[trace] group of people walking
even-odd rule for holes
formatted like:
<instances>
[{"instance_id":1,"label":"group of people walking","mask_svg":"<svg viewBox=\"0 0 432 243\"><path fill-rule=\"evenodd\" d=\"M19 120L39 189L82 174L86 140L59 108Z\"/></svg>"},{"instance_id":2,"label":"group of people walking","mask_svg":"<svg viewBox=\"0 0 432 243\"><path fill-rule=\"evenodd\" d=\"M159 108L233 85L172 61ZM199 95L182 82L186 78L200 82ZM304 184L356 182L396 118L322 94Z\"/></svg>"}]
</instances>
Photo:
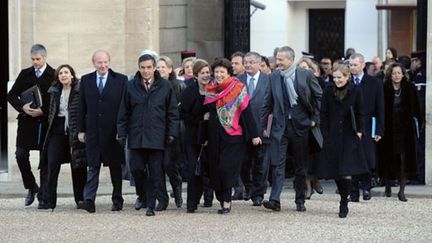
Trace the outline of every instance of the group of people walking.
<instances>
[{"instance_id":1,"label":"group of people walking","mask_svg":"<svg viewBox=\"0 0 432 243\"><path fill-rule=\"evenodd\" d=\"M404 66L396 62L388 66L383 82L365 73L365 62L362 54L354 53L346 59L348 63L342 63L326 69L312 68L316 64L302 58L298 65L294 63L295 51L287 45L276 49L274 57L277 66L272 70L268 59L255 52L233 55L233 63L225 58L216 58L211 65L206 60L193 58L187 61L181 77L176 74L171 60L149 51L142 53L137 60L138 71L130 80L124 75L110 69L110 53L99 49L91 56L95 71L78 78L71 65L61 65L55 70L46 63L47 55L45 47L36 43L31 49L32 67L22 70L8 95L9 102L19 112L16 151L17 162L28 194L24 205L31 205L37 194L40 209L55 209L57 199L57 183L61 165L69 162L71 166L74 196L77 208L94 213L101 166L109 167L113 190L111 211L123 210L122 183L122 170L127 168L136 189L135 209L146 208L146 216L154 216L156 211L166 210L169 200L165 183L165 173L169 176L176 207L183 207L181 165L185 160L187 167L187 213L195 213L204 194L204 206L212 207L213 189L220 206L218 214L229 214L232 207L232 189L244 185L244 200L252 199L252 206L261 206L274 211L281 211L280 198L286 176L287 161L293 167L296 211L306 212L305 200L309 198L307 178L335 179L340 197L339 217L344 218L348 213L348 201L359 202L359 188L363 188L363 200L370 200L371 178L373 172L385 180L386 196L391 196L391 180L398 179L400 185L399 200L407 201L404 192L406 181L417 174L415 143L423 124L423 117L414 83L407 78ZM36 182L30 167L29 150L40 150L40 187ZM25 92L35 86L42 97L41 106L35 106L36 100L26 103L22 99ZM311 140L319 140L322 133L322 143L319 149L312 149ZM270 180L271 190L268 200L263 200Z\"/></svg>"}]
</instances>

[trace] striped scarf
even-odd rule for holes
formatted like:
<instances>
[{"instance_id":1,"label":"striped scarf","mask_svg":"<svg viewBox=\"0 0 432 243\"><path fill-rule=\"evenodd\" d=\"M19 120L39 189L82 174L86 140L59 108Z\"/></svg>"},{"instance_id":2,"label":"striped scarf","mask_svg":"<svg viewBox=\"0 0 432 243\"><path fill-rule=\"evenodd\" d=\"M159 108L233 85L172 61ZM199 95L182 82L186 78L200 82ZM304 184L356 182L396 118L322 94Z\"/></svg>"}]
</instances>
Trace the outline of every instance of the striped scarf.
<instances>
[{"instance_id":1,"label":"striped scarf","mask_svg":"<svg viewBox=\"0 0 432 243\"><path fill-rule=\"evenodd\" d=\"M235 77L229 77L220 84L216 83L217 82L207 84L205 87L205 98L204 103L205 105L211 103L216 102L216 107L218 119L220 123L224 129L229 135L233 136L238 135L242 135L242 129L239 123L240 116L242 111L246 109L249 103L250 97L247 92L246 86Z\"/></svg>"}]
</instances>

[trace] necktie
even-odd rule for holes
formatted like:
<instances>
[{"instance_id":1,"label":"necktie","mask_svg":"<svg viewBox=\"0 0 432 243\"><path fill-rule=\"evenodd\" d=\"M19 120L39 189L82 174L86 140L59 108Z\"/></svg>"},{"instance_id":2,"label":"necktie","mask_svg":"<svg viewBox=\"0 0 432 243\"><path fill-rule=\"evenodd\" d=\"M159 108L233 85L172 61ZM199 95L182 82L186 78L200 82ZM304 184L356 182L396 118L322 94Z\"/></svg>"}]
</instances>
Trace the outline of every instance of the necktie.
<instances>
[{"instance_id":1,"label":"necktie","mask_svg":"<svg viewBox=\"0 0 432 243\"><path fill-rule=\"evenodd\" d=\"M252 76L252 78L250 78L248 88L248 92L250 96L252 96L254 92L255 87L253 86L255 86L254 82L255 84L255 80Z\"/></svg>"},{"instance_id":2,"label":"necktie","mask_svg":"<svg viewBox=\"0 0 432 243\"><path fill-rule=\"evenodd\" d=\"M35 73L37 78L39 78L41 75L41 70L40 69L36 69L36 72Z\"/></svg>"},{"instance_id":3,"label":"necktie","mask_svg":"<svg viewBox=\"0 0 432 243\"><path fill-rule=\"evenodd\" d=\"M150 87L150 82L148 80L144 80L144 87L146 91L149 91Z\"/></svg>"},{"instance_id":4,"label":"necktie","mask_svg":"<svg viewBox=\"0 0 432 243\"><path fill-rule=\"evenodd\" d=\"M102 94L104 86L103 85L103 81L104 77L99 77L98 90L100 95L101 94Z\"/></svg>"},{"instance_id":5,"label":"necktie","mask_svg":"<svg viewBox=\"0 0 432 243\"><path fill-rule=\"evenodd\" d=\"M357 76L354 80L355 80L355 85L360 85L360 80Z\"/></svg>"}]
</instances>

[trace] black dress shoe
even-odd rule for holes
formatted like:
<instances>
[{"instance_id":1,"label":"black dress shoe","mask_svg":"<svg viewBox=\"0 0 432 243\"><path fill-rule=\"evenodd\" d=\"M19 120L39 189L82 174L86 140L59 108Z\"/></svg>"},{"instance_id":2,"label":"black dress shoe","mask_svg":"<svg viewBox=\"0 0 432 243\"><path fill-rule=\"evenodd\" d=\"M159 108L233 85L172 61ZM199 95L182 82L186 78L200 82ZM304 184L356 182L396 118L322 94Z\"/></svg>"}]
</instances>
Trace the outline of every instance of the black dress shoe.
<instances>
[{"instance_id":1,"label":"black dress shoe","mask_svg":"<svg viewBox=\"0 0 432 243\"><path fill-rule=\"evenodd\" d=\"M195 209L187 209L187 213L195 213Z\"/></svg>"},{"instance_id":2,"label":"black dress shoe","mask_svg":"<svg viewBox=\"0 0 432 243\"><path fill-rule=\"evenodd\" d=\"M341 203L339 210L339 218L346 218L349 211L347 204L343 204L343 206Z\"/></svg>"},{"instance_id":3,"label":"black dress shoe","mask_svg":"<svg viewBox=\"0 0 432 243\"><path fill-rule=\"evenodd\" d=\"M140 196L138 196L135 203L135 209L137 210L141 210L139 209L146 207L144 206L145 204L143 198Z\"/></svg>"},{"instance_id":4,"label":"black dress shoe","mask_svg":"<svg viewBox=\"0 0 432 243\"><path fill-rule=\"evenodd\" d=\"M246 201L250 200L251 198L251 193L247 191L246 190L243 194L243 200Z\"/></svg>"},{"instance_id":5,"label":"black dress shoe","mask_svg":"<svg viewBox=\"0 0 432 243\"><path fill-rule=\"evenodd\" d=\"M95 213L95 205L92 201L88 200L84 200L86 201L82 201L78 203L78 208L81 209L85 210L90 213Z\"/></svg>"},{"instance_id":6,"label":"black dress shoe","mask_svg":"<svg viewBox=\"0 0 432 243\"><path fill-rule=\"evenodd\" d=\"M363 200L370 200L371 199L371 195L369 190L364 190L363 193Z\"/></svg>"},{"instance_id":7,"label":"black dress shoe","mask_svg":"<svg viewBox=\"0 0 432 243\"><path fill-rule=\"evenodd\" d=\"M352 194L349 198L351 202L359 202L359 197L357 196L352 196Z\"/></svg>"},{"instance_id":8,"label":"black dress shoe","mask_svg":"<svg viewBox=\"0 0 432 243\"><path fill-rule=\"evenodd\" d=\"M182 194L182 186L180 185L175 188L173 194L174 192L174 197L176 206L177 208L181 208L183 203Z\"/></svg>"},{"instance_id":9,"label":"black dress shoe","mask_svg":"<svg viewBox=\"0 0 432 243\"><path fill-rule=\"evenodd\" d=\"M160 203L158 203L155 209L155 211L163 211L167 209L167 205L163 205Z\"/></svg>"},{"instance_id":10,"label":"black dress shoe","mask_svg":"<svg viewBox=\"0 0 432 243\"><path fill-rule=\"evenodd\" d=\"M391 188L386 189L388 188L386 188L384 193L385 197L391 197L392 195L392 193Z\"/></svg>"},{"instance_id":11,"label":"black dress shoe","mask_svg":"<svg viewBox=\"0 0 432 243\"><path fill-rule=\"evenodd\" d=\"M230 213L231 209L232 208L222 208L218 210L218 214L226 214Z\"/></svg>"},{"instance_id":12,"label":"black dress shoe","mask_svg":"<svg viewBox=\"0 0 432 243\"><path fill-rule=\"evenodd\" d=\"M53 206L49 203L47 203L41 200L40 202L39 200L39 204L37 208L42 210L51 209L52 209L53 212L54 210L54 206Z\"/></svg>"},{"instance_id":13,"label":"black dress shoe","mask_svg":"<svg viewBox=\"0 0 432 243\"><path fill-rule=\"evenodd\" d=\"M321 185L314 185L313 188L318 194L322 194L323 193L323 189Z\"/></svg>"},{"instance_id":14,"label":"black dress shoe","mask_svg":"<svg viewBox=\"0 0 432 243\"><path fill-rule=\"evenodd\" d=\"M116 202L112 204L111 212L112 211L121 211L123 208L123 203L121 202Z\"/></svg>"},{"instance_id":15,"label":"black dress shoe","mask_svg":"<svg viewBox=\"0 0 432 243\"><path fill-rule=\"evenodd\" d=\"M232 196L232 200L243 200L243 192L235 192Z\"/></svg>"},{"instance_id":16,"label":"black dress shoe","mask_svg":"<svg viewBox=\"0 0 432 243\"><path fill-rule=\"evenodd\" d=\"M262 197L256 197L252 200L253 202L253 206L260 206L262 205L263 201Z\"/></svg>"},{"instance_id":17,"label":"black dress shoe","mask_svg":"<svg viewBox=\"0 0 432 243\"><path fill-rule=\"evenodd\" d=\"M265 208L270 209L274 211L279 211L281 210L280 203L276 201L272 200L264 200L262 203L262 204Z\"/></svg>"},{"instance_id":18,"label":"black dress shoe","mask_svg":"<svg viewBox=\"0 0 432 243\"><path fill-rule=\"evenodd\" d=\"M306 209L303 203L298 203L300 204L296 204L296 211L301 212L305 212L306 210Z\"/></svg>"},{"instance_id":19,"label":"black dress shoe","mask_svg":"<svg viewBox=\"0 0 432 243\"><path fill-rule=\"evenodd\" d=\"M407 202L408 201L407 198L406 198L404 193L400 193L399 191L398 195L398 199L403 202Z\"/></svg>"},{"instance_id":20,"label":"black dress shoe","mask_svg":"<svg viewBox=\"0 0 432 243\"><path fill-rule=\"evenodd\" d=\"M209 202L205 201L203 205L203 207L212 207L212 202L211 201Z\"/></svg>"},{"instance_id":21,"label":"black dress shoe","mask_svg":"<svg viewBox=\"0 0 432 243\"><path fill-rule=\"evenodd\" d=\"M25 198L25 206L29 206L33 203L35 198L35 194L39 192L39 188L36 184L36 187L32 189L29 189L28 192L27 196Z\"/></svg>"},{"instance_id":22,"label":"black dress shoe","mask_svg":"<svg viewBox=\"0 0 432 243\"><path fill-rule=\"evenodd\" d=\"M147 209L146 214L146 216L155 216L155 212L151 209Z\"/></svg>"}]
</instances>

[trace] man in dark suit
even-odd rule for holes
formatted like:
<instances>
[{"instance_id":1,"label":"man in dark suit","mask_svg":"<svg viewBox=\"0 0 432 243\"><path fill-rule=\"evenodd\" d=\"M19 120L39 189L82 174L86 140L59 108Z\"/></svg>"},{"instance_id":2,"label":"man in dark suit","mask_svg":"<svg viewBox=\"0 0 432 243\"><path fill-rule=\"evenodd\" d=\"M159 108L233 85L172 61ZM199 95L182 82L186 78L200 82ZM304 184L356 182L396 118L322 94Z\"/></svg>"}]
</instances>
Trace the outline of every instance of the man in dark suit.
<instances>
[{"instance_id":1,"label":"man in dark suit","mask_svg":"<svg viewBox=\"0 0 432 243\"><path fill-rule=\"evenodd\" d=\"M163 170L164 149L175 149L175 141L178 137L179 117L175 93L169 81L162 78L156 68L156 61L152 55L145 54L139 57L138 64L139 69L133 80L129 82L125 91L118 117L118 136L120 141L128 140L128 147L130 154L130 165L131 171L136 183L137 202L144 201L144 193L146 193L146 216L155 216L155 211L156 194L160 194L164 186L163 181L165 178Z\"/></svg>"},{"instance_id":2,"label":"man in dark suit","mask_svg":"<svg viewBox=\"0 0 432 243\"><path fill-rule=\"evenodd\" d=\"M29 158L29 154L30 150L40 150L41 149L47 126L47 118L48 112L49 96L47 92L54 78L54 69L46 63L47 56L47 52L44 46L39 44L34 44L31 49L31 58L34 66L22 70L16 80L13 86L9 92L7 98L10 104L19 112L18 118L18 124L16 146L16 157L18 166L20 170L25 189L28 189L28 193L25 199L25 206L29 206L33 203L35 194L39 192L38 197L40 200L47 171L46 166L40 166L40 180L41 190L39 187L31 170L31 166ZM42 97L42 107L36 107L31 103L24 104L21 100L21 94L26 90L34 86L38 84Z\"/></svg>"},{"instance_id":3,"label":"man in dark suit","mask_svg":"<svg viewBox=\"0 0 432 243\"><path fill-rule=\"evenodd\" d=\"M111 179L113 185L112 202L112 211L119 211L123 209L121 164L124 162L124 150L116 140L117 132L116 126L117 122L117 115L123 92L126 87L127 79L125 75L115 72L109 68L110 60L110 56L108 52L103 50L98 50L93 55L92 60L96 71L82 76L80 87L80 96L78 118L78 137L80 141L86 144L86 152L88 164L87 182L84 189L84 201L80 202L78 207L86 210L91 213L95 212L95 203L96 194L99 182L100 165L109 166Z\"/></svg>"},{"instance_id":4,"label":"man in dark suit","mask_svg":"<svg viewBox=\"0 0 432 243\"><path fill-rule=\"evenodd\" d=\"M264 150L263 146L254 146L251 141L247 145L247 151L242 164L241 174L241 178L245 187L244 200L252 199L254 206L262 206L263 197L266 191L266 182L267 176L265 173L266 170L264 164ZM261 131L260 122L260 113L262 110L262 103L264 99L265 90L269 87L269 75L260 72L261 55L255 52L249 52L244 57L243 63L245 68L246 73L240 75L236 77L248 87L248 92L251 98L249 102L249 106L252 112L253 118L257 127L257 131Z\"/></svg>"},{"instance_id":5,"label":"man in dark suit","mask_svg":"<svg viewBox=\"0 0 432 243\"><path fill-rule=\"evenodd\" d=\"M292 156L292 160L295 172L295 182L294 180L296 210L302 212L307 210L304 205L305 199L306 181L306 159L308 155L308 142L309 132L311 128L318 125L319 121L319 113L322 90L316 78L310 71L300 68L293 65L295 56L294 50L287 45L278 49L276 59L278 69L270 75L270 88L268 88L264 97L264 102L261 115L261 130L265 131L269 115L273 114L271 131L270 134L264 133L264 137L270 137L271 142L267 152L271 161L272 175L272 187L270 199L263 202L263 206L274 211L280 211L280 195L282 191L285 177L285 162L288 154Z\"/></svg>"},{"instance_id":6,"label":"man in dark suit","mask_svg":"<svg viewBox=\"0 0 432 243\"><path fill-rule=\"evenodd\" d=\"M371 200L370 188L371 190L371 174L375 170L376 164L376 156L375 143L379 141L384 134L384 102L383 83L379 79L370 76L364 72L365 63L363 54L355 53L350 56L349 62L353 83L361 87L363 95L365 114L365 136L362 137L362 142L369 168L371 173L360 175L353 176L350 197L351 202L359 202L359 182L362 186L363 190L363 200ZM375 121L375 133L372 132L373 118Z\"/></svg>"}]
</instances>

